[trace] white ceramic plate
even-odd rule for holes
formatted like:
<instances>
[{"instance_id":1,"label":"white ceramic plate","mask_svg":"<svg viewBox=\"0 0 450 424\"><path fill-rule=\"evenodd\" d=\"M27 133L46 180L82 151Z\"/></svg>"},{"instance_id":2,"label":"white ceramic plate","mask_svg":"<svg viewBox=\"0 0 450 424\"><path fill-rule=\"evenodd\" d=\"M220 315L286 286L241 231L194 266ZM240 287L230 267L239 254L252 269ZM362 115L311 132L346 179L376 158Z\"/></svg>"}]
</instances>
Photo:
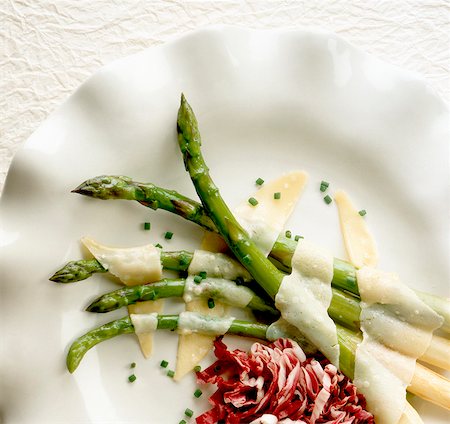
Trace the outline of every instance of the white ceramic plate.
<instances>
[{"instance_id":1,"label":"white ceramic plate","mask_svg":"<svg viewBox=\"0 0 450 424\"><path fill-rule=\"evenodd\" d=\"M158 365L162 358L174 365L177 341L175 333L158 333L154 357L145 362L133 335L118 337L91 350L73 376L65 370L65 353L72 340L90 329L124 315L124 311L99 316L82 310L96 296L117 286L103 274L73 285L56 285L47 278L68 260L82 257L78 239L88 234L105 243L129 246L158 241L171 250L195 247L203 232L164 211L153 212L127 201L104 202L70 194L70 190L89 177L102 174L123 174L142 181L150 181L194 197L194 190L184 169L176 140L176 115L182 90L196 112L203 136L204 154L225 199L233 206L253 192L255 178L271 179L288 170L303 169L310 173L310 184L288 228L333 250L338 257L343 255L334 204L326 206L318 189L321 179L331 181L330 191L345 187L359 207L368 210L367 220L379 244L382 268L399 272L410 286L448 296L448 192L447 112L442 101L418 78L372 58L335 35L319 31L254 31L230 28L218 28L197 32L158 48L150 49L107 66L82 85L28 140L12 162L0 206L1 333L2 337L0 399L4 423L177 423L187 406L199 414L208 404L192 397L195 386L193 375L178 385L164 375ZM427 423L444 423L449 415L420 401L413 402ZM137 362L135 384L127 383L130 362ZM170 229L176 234L171 241L164 241L161 234ZM152 221L151 232L141 230L143 221Z\"/></svg>"}]
</instances>

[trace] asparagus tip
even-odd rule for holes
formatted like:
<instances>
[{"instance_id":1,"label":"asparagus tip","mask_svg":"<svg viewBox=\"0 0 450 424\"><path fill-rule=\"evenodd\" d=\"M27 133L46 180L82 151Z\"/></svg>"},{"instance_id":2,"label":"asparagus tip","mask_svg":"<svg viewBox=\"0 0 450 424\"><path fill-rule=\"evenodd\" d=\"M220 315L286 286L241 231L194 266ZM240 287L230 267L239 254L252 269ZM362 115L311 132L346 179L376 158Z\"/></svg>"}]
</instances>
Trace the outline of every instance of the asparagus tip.
<instances>
[{"instance_id":1,"label":"asparagus tip","mask_svg":"<svg viewBox=\"0 0 450 424\"><path fill-rule=\"evenodd\" d=\"M101 310L100 309L96 301L90 304L90 305L86 307L85 311L89 312L93 312L98 313L105 312Z\"/></svg>"},{"instance_id":2,"label":"asparagus tip","mask_svg":"<svg viewBox=\"0 0 450 424\"><path fill-rule=\"evenodd\" d=\"M58 273L56 273L52 275L49 279L49 280L54 282L59 283L61 282L59 278Z\"/></svg>"}]
</instances>

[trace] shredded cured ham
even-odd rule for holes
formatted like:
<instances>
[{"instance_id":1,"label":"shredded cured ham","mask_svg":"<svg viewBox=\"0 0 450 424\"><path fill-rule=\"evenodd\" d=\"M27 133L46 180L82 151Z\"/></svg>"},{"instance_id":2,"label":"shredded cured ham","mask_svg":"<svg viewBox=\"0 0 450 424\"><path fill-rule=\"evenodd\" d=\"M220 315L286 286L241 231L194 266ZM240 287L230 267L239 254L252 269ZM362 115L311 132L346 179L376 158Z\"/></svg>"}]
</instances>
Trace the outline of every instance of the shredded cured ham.
<instances>
[{"instance_id":1,"label":"shredded cured ham","mask_svg":"<svg viewBox=\"0 0 450 424\"><path fill-rule=\"evenodd\" d=\"M279 339L268 345L257 343L253 344L249 353L239 350L229 351L220 338L214 342L217 361L205 370L197 373L198 383L212 383L217 385L217 390L209 399L213 408L196 418L196 424L210 424L221 422L228 424L252 423L257 424L274 423L325 424L345 424L374 423L373 416L365 410L365 401L362 395L356 393L356 387L326 359L319 361L307 357L297 343L289 339Z\"/></svg>"}]
</instances>

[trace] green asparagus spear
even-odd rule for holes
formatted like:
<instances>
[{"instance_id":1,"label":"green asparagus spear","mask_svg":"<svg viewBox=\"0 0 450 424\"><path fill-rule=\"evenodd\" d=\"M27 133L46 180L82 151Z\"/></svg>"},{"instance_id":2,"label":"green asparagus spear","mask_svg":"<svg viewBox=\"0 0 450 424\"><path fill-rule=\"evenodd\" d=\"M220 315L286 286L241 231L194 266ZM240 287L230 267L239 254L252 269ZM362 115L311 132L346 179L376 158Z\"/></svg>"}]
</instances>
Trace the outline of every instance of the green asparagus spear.
<instances>
[{"instance_id":1,"label":"green asparagus spear","mask_svg":"<svg viewBox=\"0 0 450 424\"><path fill-rule=\"evenodd\" d=\"M93 330L75 340L69 349L66 361L67 368L72 373L76 370L85 354L95 345L118 335L133 333L134 329L130 317L124 317ZM340 345L340 370L346 375L353 379L356 347L361 341L361 333L352 331L337 325L337 332ZM447 398L442 398L441 393L448 393L448 380L442 377L437 379L438 374L430 374L434 383L424 390L423 385L423 372L427 370L423 366L422 379L413 378L411 384L407 389L410 393L415 394L428 400L437 399L434 403L445 408L448 406ZM237 335L266 340L268 325L234 319L226 334ZM157 330L175 330L178 326L178 315L157 315ZM308 355L316 353L316 349L303 339L298 339L298 343Z\"/></svg>"},{"instance_id":2,"label":"green asparagus spear","mask_svg":"<svg viewBox=\"0 0 450 424\"><path fill-rule=\"evenodd\" d=\"M91 303L86 309L90 312L105 313L140 301L155 300L162 298L173 297L182 297L184 293L185 283L185 279L177 279L173 280L166 279L146 285L140 285L121 288L112 292L102 295ZM267 313L273 316L278 316L279 312L275 308L260 297L254 294L252 298L247 306L253 310ZM216 289L208 290L207 287L203 282L205 290L199 295L206 298L219 299L231 305L236 305L231 298L227 298L226 293L222 293ZM343 312L347 316L350 312ZM354 318L352 314L350 318Z\"/></svg>"},{"instance_id":3,"label":"green asparagus spear","mask_svg":"<svg viewBox=\"0 0 450 424\"><path fill-rule=\"evenodd\" d=\"M198 203L174 191L163 189L152 184L145 184L132 181L129 177L121 176L101 176L86 181L72 191L73 192L101 199L115 199L136 200L145 206L155 210L161 209L178 214L186 219L194 222L210 231L217 231L211 219L205 212L204 208Z\"/></svg>"},{"instance_id":4,"label":"green asparagus spear","mask_svg":"<svg viewBox=\"0 0 450 424\"><path fill-rule=\"evenodd\" d=\"M129 316L113 321L91 331L80 337L73 342L69 350L66 360L67 368L72 374L76 369L84 356L92 347L101 342L122 334L129 334L134 332L134 328ZM266 333L269 325L234 319L226 334L255 338L266 340ZM157 329L175 330L178 325L178 315L158 315ZM307 353L314 353L315 349L309 344L302 346Z\"/></svg>"},{"instance_id":5,"label":"green asparagus spear","mask_svg":"<svg viewBox=\"0 0 450 424\"><path fill-rule=\"evenodd\" d=\"M153 300L170 297L179 297L183 296L185 285L185 279L170 280L166 279L159 282L143 285L121 288L112 292L102 295L91 303L86 309L88 312L106 313L140 301ZM360 310L359 301L352 296L337 290L333 288L333 297L328 312L334 321L354 330L359 330L359 322ZM278 316L279 312L272 306L259 296L254 295L247 307L253 310L268 313L274 316ZM202 297L220 299L223 301L223 294L210 291L202 293Z\"/></svg>"},{"instance_id":6,"label":"green asparagus spear","mask_svg":"<svg viewBox=\"0 0 450 424\"><path fill-rule=\"evenodd\" d=\"M203 205L219 231L236 257L250 273L271 298L274 298L285 275L273 265L258 248L235 218L221 196L218 189L209 174L209 170L203 158L200 147L201 139L196 118L183 94L181 100L181 105L178 112L177 126L179 147L183 155L185 167L189 173Z\"/></svg>"},{"instance_id":7,"label":"green asparagus spear","mask_svg":"<svg viewBox=\"0 0 450 424\"><path fill-rule=\"evenodd\" d=\"M89 259L85 260L72 261L66 264L64 267L57 271L55 273L49 280L60 283L70 283L83 280L89 278L92 274L97 273L103 273L108 271L95 259Z\"/></svg>"},{"instance_id":8,"label":"green asparagus spear","mask_svg":"<svg viewBox=\"0 0 450 424\"><path fill-rule=\"evenodd\" d=\"M70 373L74 372L84 356L92 347L101 342L122 334L127 334L134 333L134 328L129 316L127 316L104 325L89 332L75 340L72 344L67 355L66 362L67 367ZM234 320L229 329L227 334L239 335L261 339L265 339L268 326L264 324L255 323L238 320ZM178 315L158 315L157 329L175 330L178 325Z\"/></svg>"},{"instance_id":9,"label":"green asparagus spear","mask_svg":"<svg viewBox=\"0 0 450 424\"><path fill-rule=\"evenodd\" d=\"M129 317L124 317L124 318L111 322L91 331L77 339L70 347L66 360L66 364L69 371L73 373L78 366L87 351L97 344L101 342L122 334L134 333L134 328Z\"/></svg>"}]
</instances>

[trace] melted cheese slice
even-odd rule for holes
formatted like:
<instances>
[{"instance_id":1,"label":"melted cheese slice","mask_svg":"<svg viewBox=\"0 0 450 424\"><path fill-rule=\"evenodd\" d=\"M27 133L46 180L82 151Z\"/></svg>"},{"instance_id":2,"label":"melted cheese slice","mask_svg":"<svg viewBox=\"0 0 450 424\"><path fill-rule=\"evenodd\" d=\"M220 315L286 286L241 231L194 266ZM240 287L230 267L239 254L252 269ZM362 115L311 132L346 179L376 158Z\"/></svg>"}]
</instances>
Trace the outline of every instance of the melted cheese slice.
<instances>
[{"instance_id":1,"label":"melted cheese slice","mask_svg":"<svg viewBox=\"0 0 450 424\"><path fill-rule=\"evenodd\" d=\"M355 369L354 382L360 392L364 394L369 410L374 414L377 424L397 424L401 418L406 406L406 388L410 383L416 369L416 359L426 351L430 343L433 331L442 325L443 320L410 289L400 281L397 275L380 271L367 266L357 271L358 285L361 297L361 329L363 333L363 341L358 345L355 358Z\"/></svg>"},{"instance_id":2,"label":"melted cheese slice","mask_svg":"<svg viewBox=\"0 0 450 424\"><path fill-rule=\"evenodd\" d=\"M300 239L292 259L292 273L283 279L275 299L275 304L284 319L304 334L335 366L339 367L339 347L336 327L333 321L329 316L327 311L330 305L332 296L331 283L333 276L333 256L319 249L308 241Z\"/></svg>"},{"instance_id":3,"label":"melted cheese slice","mask_svg":"<svg viewBox=\"0 0 450 424\"><path fill-rule=\"evenodd\" d=\"M367 226L365 219L360 215L358 211L353 205L348 195L343 191L337 191L334 197L338 209L341 229L348 258L352 264L358 268L365 266L377 266L378 262L378 254L375 241Z\"/></svg>"},{"instance_id":4,"label":"melted cheese slice","mask_svg":"<svg viewBox=\"0 0 450 424\"><path fill-rule=\"evenodd\" d=\"M246 281L251 281L252 278L248 271L236 260L225 254L221 253L212 253L211 251L201 250L195 250L190 264L188 270L188 275L195 275L205 271L208 276L230 280L235 280L239 277Z\"/></svg>"},{"instance_id":5,"label":"melted cheese slice","mask_svg":"<svg viewBox=\"0 0 450 424\"><path fill-rule=\"evenodd\" d=\"M184 301L189 304L193 299L213 297L226 304L240 308L245 308L251 301L254 295L254 293L247 287L237 285L234 281L218 278L206 278L202 280L200 284L195 283L193 276L188 276L185 282L185 286L183 296Z\"/></svg>"},{"instance_id":6,"label":"melted cheese slice","mask_svg":"<svg viewBox=\"0 0 450 424\"><path fill-rule=\"evenodd\" d=\"M103 245L88 237L85 237L81 240L90 252L101 264L106 269L121 280L125 285L130 286L154 282L162 279L162 266L160 256L160 250L151 244L129 248L119 248ZM141 302L128 306L129 314L145 314L155 312L160 313L163 309L163 300ZM140 346L143 353L146 358L151 356L153 344L153 332L145 334L137 334Z\"/></svg>"},{"instance_id":7,"label":"melted cheese slice","mask_svg":"<svg viewBox=\"0 0 450 424\"><path fill-rule=\"evenodd\" d=\"M264 184L253 196L258 202L258 206L251 206L246 199L234 212L236 219L245 228L256 243L267 255L271 250L274 244L291 214L307 181L307 173L296 171L287 174L273 181ZM215 337L198 334L187 334L179 336L176 370L174 379L179 380L190 371L211 351ZM226 306L216 301L214 309L209 309L206 300L198 299L186 304L186 310L205 314L211 316L223 316L226 312ZM228 248L225 242L218 234L207 232L203 239L201 249L213 252L227 252ZM282 197L278 200L274 199L274 192L280 192Z\"/></svg>"}]
</instances>

